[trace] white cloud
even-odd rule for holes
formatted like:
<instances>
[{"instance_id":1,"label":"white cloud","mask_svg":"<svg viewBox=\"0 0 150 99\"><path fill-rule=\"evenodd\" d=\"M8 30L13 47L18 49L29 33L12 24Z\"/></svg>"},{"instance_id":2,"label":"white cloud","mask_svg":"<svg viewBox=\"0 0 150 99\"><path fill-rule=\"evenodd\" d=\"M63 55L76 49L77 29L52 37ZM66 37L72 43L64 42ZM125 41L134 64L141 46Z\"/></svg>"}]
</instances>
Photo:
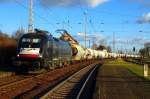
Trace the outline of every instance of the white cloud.
<instances>
[{"instance_id":1,"label":"white cloud","mask_svg":"<svg viewBox=\"0 0 150 99\"><path fill-rule=\"evenodd\" d=\"M40 4L45 7L56 7L54 6L59 7L67 7L78 6L82 5L83 6L95 7L99 5L109 1L110 0L40 0Z\"/></svg>"},{"instance_id":2,"label":"white cloud","mask_svg":"<svg viewBox=\"0 0 150 99\"><path fill-rule=\"evenodd\" d=\"M85 33L81 32L78 32L77 35L80 36L85 36Z\"/></svg>"},{"instance_id":3,"label":"white cloud","mask_svg":"<svg viewBox=\"0 0 150 99\"><path fill-rule=\"evenodd\" d=\"M91 34L86 34L86 40L89 41L89 39L92 43L94 39L94 43L98 44L99 46L100 43L103 44L107 42L108 37L107 37L102 34L98 33L95 33ZM77 35L78 35L76 39L80 40L84 40L85 34L84 32L78 32Z\"/></svg>"},{"instance_id":4,"label":"white cloud","mask_svg":"<svg viewBox=\"0 0 150 99\"><path fill-rule=\"evenodd\" d=\"M87 1L87 4L92 7L95 7L106 2L108 2L108 0L84 0Z\"/></svg>"},{"instance_id":5,"label":"white cloud","mask_svg":"<svg viewBox=\"0 0 150 99\"><path fill-rule=\"evenodd\" d=\"M146 23L150 23L150 12L144 15L144 16L137 20L137 23L141 24Z\"/></svg>"},{"instance_id":6,"label":"white cloud","mask_svg":"<svg viewBox=\"0 0 150 99\"><path fill-rule=\"evenodd\" d=\"M109 1L110 0L41 0L37 1L35 0L35 2L39 2L40 4L41 5L45 7L68 7L77 6L81 6L79 5L84 6L95 7L99 5ZM4 3L17 2L23 2L23 0L0 0L0 3Z\"/></svg>"}]
</instances>

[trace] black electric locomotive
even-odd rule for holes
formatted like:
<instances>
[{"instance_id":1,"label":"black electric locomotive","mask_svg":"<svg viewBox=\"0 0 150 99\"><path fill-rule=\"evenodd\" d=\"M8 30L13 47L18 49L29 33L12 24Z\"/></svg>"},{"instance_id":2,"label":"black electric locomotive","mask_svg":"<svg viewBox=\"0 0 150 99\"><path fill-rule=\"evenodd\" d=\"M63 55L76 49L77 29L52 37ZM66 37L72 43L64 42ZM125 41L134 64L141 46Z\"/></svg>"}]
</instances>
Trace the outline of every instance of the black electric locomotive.
<instances>
[{"instance_id":1,"label":"black electric locomotive","mask_svg":"<svg viewBox=\"0 0 150 99\"><path fill-rule=\"evenodd\" d=\"M18 43L17 53L16 58L15 64L19 66L21 65L25 65L29 68L39 69L44 68L54 69L54 68L63 66L65 64L69 64L71 62L72 52L71 46L68 42L58 39L54 37L49 33L45 31L39 30L36 29L34 33L28 33L23 35L20 39Z\"/></svg>"}]
</instances>

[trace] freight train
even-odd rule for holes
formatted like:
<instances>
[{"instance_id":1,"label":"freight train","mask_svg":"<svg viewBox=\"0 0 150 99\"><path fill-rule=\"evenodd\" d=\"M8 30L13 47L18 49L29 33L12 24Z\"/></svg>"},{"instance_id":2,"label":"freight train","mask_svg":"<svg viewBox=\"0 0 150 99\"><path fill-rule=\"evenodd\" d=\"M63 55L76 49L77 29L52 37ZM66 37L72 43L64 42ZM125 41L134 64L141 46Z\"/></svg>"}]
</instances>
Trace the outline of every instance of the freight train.
<instances>
[{"instance_id":1,"label":"freight train","mask_svg":"<svg viewBox=\"0 0 150 99\"><path fill-rule=\"evenodd\" d=\"M18 66L26 65L27 68L31 68L33 70L37 70L43 68L53 69L55 68L62 67L66 65L68 65L75 61L88 60L95 59L99 59L113 57L115 58L120 55L108 53L106 50L101 51L95 50L88 48L84 48L81 46L77 44L71 44L67 41L53 37L49 32L41 30L35 29L35 32L33 33L28 33L23 35L18 42L17 53L14 63L17 67Z\"/></svg>"},{"instance_id":2,"label":"freight train","mask_svg":"<svg viewBox=\"0 0 150 99\"><path fill-rule=\"evenodd\" d=\"M35 69L35 70L43 68L53 69L59 67L70 64L75 61L79 61L87 59L94 59L100 57L98 58L105 56L103 52L100 52L95 50L83 48L82 46L78 45L73 45L71 44L67 41L53 37L49 32L41 30L36 29L34 33L28 33L23 35L18 42L17 53L14 64L17 66L25 65L33 70Z\"/></svg>"}]
</instances>

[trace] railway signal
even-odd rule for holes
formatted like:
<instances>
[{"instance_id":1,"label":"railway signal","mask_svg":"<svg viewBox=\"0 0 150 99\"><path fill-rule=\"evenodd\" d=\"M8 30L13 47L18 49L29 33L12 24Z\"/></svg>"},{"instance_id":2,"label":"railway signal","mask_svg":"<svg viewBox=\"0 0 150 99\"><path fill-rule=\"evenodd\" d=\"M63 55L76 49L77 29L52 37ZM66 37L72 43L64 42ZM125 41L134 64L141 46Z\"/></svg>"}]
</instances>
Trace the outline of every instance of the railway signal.
<instances>
[{"instance_id":1,"label":"railway signal","mask_svg":"<svg viewBox=\"0 0 150 99\"><path fill-rule=\"evenodd\" d=\"M133 52L135 52L135 47L133 47Z\"/></svg>"}]
</instances>

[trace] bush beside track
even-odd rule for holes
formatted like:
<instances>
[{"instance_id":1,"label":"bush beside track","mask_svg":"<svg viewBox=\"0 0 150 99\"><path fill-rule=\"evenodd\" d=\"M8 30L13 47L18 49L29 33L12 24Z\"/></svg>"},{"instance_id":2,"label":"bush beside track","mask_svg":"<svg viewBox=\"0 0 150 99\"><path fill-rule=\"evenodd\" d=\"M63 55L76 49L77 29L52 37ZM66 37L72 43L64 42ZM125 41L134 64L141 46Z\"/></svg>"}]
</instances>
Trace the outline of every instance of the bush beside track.
<instances>
[{"instance_id":1,"label":"bush beside track","mask_svg":"<svg viewBox=\"0 0 150 99\"><path fill-rule=\"evenodd\" d=\"M16 52L16 48L17 44L16 40L8 37L0 36L0 78L2 78L14 75L16 70L15 69L12 64L13 62L13 57L15 56Z\"/></svg>"},{"instance_id":2,"label":"bush beside track","mask_svg":"<svg viewBox=\"0 0 150 99\"><path fill-rule=\"evenodd\" d=\"M16 53L16 49L17 43L15 39L8 38L4 37L0 37L0 65L4 65L12 63L12 57L15 56Z\"/></svg>"}]
</instances>

